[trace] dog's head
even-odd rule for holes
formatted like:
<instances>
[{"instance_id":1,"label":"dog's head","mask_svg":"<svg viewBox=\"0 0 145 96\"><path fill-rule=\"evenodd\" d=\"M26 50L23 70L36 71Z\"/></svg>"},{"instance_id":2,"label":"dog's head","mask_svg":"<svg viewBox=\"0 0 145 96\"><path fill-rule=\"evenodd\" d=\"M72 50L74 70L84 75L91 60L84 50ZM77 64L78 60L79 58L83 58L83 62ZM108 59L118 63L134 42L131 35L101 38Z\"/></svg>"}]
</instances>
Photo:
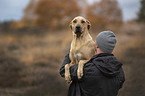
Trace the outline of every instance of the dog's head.
<instances>
[{"instance_id":1,"label":"dog's head","mask_svg":"<svg viewBox=\"0 0 145 96\"><path fill-rule=\"evenodd\" d=\"M75 35L77 37L84 36L82 35L86 32L88 32L88 30L89 30L91 25L89 21L83 17L79 16L75 17L71 22L70 25L71 31L72 29L73 35Z\"/></svg>"}]
</instances>

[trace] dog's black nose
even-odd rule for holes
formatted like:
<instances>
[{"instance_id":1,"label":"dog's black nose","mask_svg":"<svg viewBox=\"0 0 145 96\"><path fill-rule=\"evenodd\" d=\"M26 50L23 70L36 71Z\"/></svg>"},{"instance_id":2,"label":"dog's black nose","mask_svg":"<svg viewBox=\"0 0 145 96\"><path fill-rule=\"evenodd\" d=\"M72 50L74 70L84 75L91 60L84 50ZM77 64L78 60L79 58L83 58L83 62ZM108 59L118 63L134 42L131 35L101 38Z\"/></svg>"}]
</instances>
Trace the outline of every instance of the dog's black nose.
<instances>
[{"instance_id":1,"label":"dog's black nose","mask_svg":"<svg viewBox=\"0 0 145 96\"><path fill-rule=\"evenodd\" d=\"M75 29L75 34L81 34L82 32L81 26L78 24Z\"/></svg>"},{"instance_id":2,"label":"dog's black nose","mask_svg":"<svg viewBox=\"0 0 145 96\"><path fill-rule=\"evenodd\" d=\"M78 24L76 27L76 29L80 29L82 27Z\"/></svg>"}]
</instances>

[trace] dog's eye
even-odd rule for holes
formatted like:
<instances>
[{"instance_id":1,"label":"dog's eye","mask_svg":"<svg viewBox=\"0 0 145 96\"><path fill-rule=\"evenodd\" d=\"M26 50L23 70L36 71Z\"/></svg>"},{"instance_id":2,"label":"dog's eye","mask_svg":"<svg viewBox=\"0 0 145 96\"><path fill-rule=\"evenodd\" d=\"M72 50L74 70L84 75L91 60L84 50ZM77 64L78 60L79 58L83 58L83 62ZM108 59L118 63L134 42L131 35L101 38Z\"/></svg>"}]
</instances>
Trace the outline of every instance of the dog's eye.
<instances>
[{"instance_id":1,"label":"dog's eye","mask_svg":"<svg viewBox=\"0 0 145 96\"><path fill-rule=\"evenodd\" d=\"M77 20L74 20L73 23L77 23Z\"/></svg>"},{"instance_id":2,"label":"dog's eye","mask_svg":"<svg viewBox=\"0 0 145 96\"><path fill-rule=\"evenodd\" d=\"M85 23L84 19L83 21L82 19L81 23Z\"/></svg>"}]
</instances>

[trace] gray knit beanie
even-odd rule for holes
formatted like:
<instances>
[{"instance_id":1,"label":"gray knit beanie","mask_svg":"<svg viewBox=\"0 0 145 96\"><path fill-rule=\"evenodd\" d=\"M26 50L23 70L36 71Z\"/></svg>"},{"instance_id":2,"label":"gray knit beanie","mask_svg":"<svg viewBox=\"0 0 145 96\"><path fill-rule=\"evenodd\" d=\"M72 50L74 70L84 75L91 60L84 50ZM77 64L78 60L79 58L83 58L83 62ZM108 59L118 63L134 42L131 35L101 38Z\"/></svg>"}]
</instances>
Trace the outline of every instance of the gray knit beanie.
<instances>
[{"instance_id":1,"label":"gray knit beanie","mask_svg":"<svg viewBox=\"0 0 145 96\"><path fill-rule=\"evenodd\" d=\"M117 40L117 38L116 38L114 33L111 31L102 31L104 32L100 32L96 38L97 46L105 53L112 53L113 50L116 44Z\"/></svg>"}]
</instances>

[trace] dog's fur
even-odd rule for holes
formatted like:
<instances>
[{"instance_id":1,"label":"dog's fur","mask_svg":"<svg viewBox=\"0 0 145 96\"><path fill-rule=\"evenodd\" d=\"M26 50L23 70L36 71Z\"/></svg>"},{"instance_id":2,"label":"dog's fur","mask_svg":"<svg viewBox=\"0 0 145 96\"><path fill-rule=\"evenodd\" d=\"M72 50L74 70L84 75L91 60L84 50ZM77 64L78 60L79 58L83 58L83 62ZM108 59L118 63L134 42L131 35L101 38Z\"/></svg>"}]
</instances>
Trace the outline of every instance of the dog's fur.
<instances>
[{"instance_id":1,"label":"dog's fur","mask_svg":"<svg viewBox=\"0 0 145 96\"><path fill-rule=\"evenodd\" d=\"M86 61L87 60L91 58L95 53L95 43L89 33L89 30L91 25L89 21L83 17L79 16L75 17L71 22L70 25L73 36L73 39L71 43L71 47L69 56L71 61L71 63L70 64L66 64L65 67L65 79L68 83L69 81L70 83L71 79L69 71L69 68L71 65L78 64L78 68L77 73L78 79L82 79L81 78L83 75L83 68L84 64Z\"/></svg>"}]
</instances>

